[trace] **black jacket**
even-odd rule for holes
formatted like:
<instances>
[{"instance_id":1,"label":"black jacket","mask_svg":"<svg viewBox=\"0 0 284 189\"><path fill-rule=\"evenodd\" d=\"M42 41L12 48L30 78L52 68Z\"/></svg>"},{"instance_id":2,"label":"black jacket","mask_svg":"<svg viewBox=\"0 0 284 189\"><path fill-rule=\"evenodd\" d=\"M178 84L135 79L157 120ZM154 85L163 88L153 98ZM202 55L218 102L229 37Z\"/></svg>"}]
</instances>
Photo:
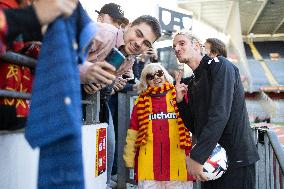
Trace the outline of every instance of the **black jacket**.
<instances>
[{"instance_id":1,"label":"black jacket","mask_svg":"<svg viewBox=\"0 0 284 189\"><path fill-rule=\"evenodd\" d=\"M186 125L196 138L197 142L191 152L190 157L201 164L204 164L218 142L223 147L224 147L228 155L229 169L231 168L245 166L256 162L259 158L255 144L252 137L245 101L244 92L238 69L236 66L235 66L224 57L219 57L212 60L207 56L204 56L198 68L194 72L195 77L189 84L189 93L188 91L189 105L184 101L180 102L178 106L181 116Z\"/></svg>"}]
</instances>

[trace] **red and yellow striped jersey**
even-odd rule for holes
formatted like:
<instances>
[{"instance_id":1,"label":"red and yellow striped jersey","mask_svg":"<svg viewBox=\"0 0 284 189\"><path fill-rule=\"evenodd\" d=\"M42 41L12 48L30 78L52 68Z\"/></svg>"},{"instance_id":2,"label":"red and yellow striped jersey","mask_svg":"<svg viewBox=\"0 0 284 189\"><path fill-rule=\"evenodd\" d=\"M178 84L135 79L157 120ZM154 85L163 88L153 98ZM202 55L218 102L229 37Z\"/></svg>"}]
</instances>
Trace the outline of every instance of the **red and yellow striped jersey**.
<instances>
[{"instance_id":1,"label":"red and yellow striped jersey","mask_svg":"<svg viewBox=\"0 0 284 189\"><path fill-rule=\"evenodd\" d=\"M149 123L147 133L147 143L139 147L136 152L135 171L137 180L146 180L169 181L177 180L182 181L192 180L187 173L186 164L186 151L180 148L180 139L177 118L174 107L172 104L173 98L168 91L165 95L152 96L150 99L150 106ZM138 131L139 127L137 111L139 105L135 103L132 113L130 123L130 129Z\"/></svg>"}]
</instances>

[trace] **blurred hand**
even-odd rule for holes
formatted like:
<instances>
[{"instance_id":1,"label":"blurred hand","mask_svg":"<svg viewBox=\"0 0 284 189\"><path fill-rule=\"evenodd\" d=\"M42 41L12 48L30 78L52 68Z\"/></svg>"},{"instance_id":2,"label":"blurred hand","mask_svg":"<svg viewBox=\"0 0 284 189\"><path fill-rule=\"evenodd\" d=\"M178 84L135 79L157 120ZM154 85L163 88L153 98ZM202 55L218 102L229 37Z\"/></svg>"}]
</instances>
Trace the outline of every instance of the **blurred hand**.
<instances>
[{"instance_id":1,"label":"blurred hand","mask_svg":"<svg viewBox=\"0 0 284 189\"><path fill-rule=\"evenodd\" d=\"M63 15L67 17L71 15L76 7L78 2L78 0L39 0L33 3L36 14L41 25L43 25L48 24L54 20L59 16Z\"/></svg>"},{"instance_id":2,"label":"blurred hand","mask_svg":"<svg viewBox=\"0 0 284 189\"><path fill-rule=\"evenodd\" d=\"M152 48L149 48L146 52L146 54L150 56L152 59L157 60L158 60L158 57L156 49Z\"/></svg>"},{"instance_id":3,"label":"blurred hand","mask_svg":"<svg viewBox=\"0 0 284 189\"><path fill-rule=\"evenodd\" d=\"M203 182L208 180L203 171L203 165L200 164L192 159L188 156L187 158L186 156L186 162L187 170L189 174L189 175L193 176L193 178L199 181L202 181Z\"/></svg>"},{"instance_id":4,"label":"blurred hand","mask_svg":"<svg viewBox=\"0 0 284 189\"><path fill-rule=\"evenodd\" d=\"M123 77L118 77L115 81L114 86L113 84L113 88L115 91L119 91L123 89L126 84L128 80L126 79L121 78Z\"/></svg>"},{"instance_id":5,"label":"blurred hand","mask_svg":"<svg viewBox=\"0 0 284 189\"><path fill-rule=\"evenodd\" d=\"M91 84L88 84L84 85L84 89L86 93L91 94L93 94L99 91L107 85L101 84L89 83Z\"/></svg>"},{"instance_id":6,"label":"blurred hand","mask_svg":"<svg viewBox=\"0 0 284 189\"><path fill-rule=\"evenodd\" d=\"M100 62L91 63L86 72L84 78L85 76L86 83L95 83L104 85L109 84L113 84L111 83L115 80L115 76L108 72L113 72L115 71L115 67L114 67L110 64L104 61Z\"/></svg>"},{"instance_id":7,"label":"blurred hand","mask_svg":"<svg viewBox=\"0 0 284 189\"><path fill-rule=\"evenodd\" d=\"M127 78L127 80L131 80L134 79L134 74L132 68L130 69L123 74L123 76L126 76Z\"/></svg>"},{"instance_id":8,"label":"blurred hand","mask_svg":"<svg viewBox=\"0 0 284 189\"><path fill-rule=\"evenodd\" d=\"M132 87L133 92L134 91L137 91L138 87L138 84L134 84Z\"/></svg>"},{"instance_id":9,"label":"blurred hand","mask_svg":"<svg viewBox=\"0 0 284 189\"><path fill-rule=\"evenodd\" d=\"M121 76L127 72L128 70L132 69L133 63L131 60L125 60L127 61L123 61L125 62L121 64L121 65L116 72L116 76Z\"/></svg>"},{"instance_id":10,"label":"blurred hand","mask_svg":"<svg viewBox=\"0 0 284 189\"><path fill-rule=\"evenodd\" d=\"M182 83L180 83L181 81L181 77L182 79L183 72L179 72L179 73L176 77L176 83L175 87L176 89L176 97L177 103L181 102L187 93L188 87L186 84Z\"/></svg>"}]
</instances>

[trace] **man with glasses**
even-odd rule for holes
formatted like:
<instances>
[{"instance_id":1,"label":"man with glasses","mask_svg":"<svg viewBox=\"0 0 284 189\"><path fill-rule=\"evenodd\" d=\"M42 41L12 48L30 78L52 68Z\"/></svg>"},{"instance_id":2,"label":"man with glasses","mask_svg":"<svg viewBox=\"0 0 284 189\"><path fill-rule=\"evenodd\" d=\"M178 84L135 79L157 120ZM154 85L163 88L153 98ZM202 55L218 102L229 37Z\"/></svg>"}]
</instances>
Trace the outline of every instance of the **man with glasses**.
<instances>
[{"instance_id":1,"label":"man with glasses","mask_svg":"<svg viewBox=\"0 0 284 189\"><path fill-rule=\"evenodd\" d=\"M198 180L202 182L202 189L226 189L230 188L241 189L251 189L255 188L255 162L259 160L259 156L251 134L245 102L244 92L238 68L221 55L213 59L208 56L201 57L201 44L199 39L191 34L186 32L182 32L175 35L173 42L173 46L176 56L180 62L189 65L194 73L194 79L187 85L179 83L179 77L176 86L178 107L182 118L186 125L196 138L196 144L192 149L190 155L186 158L188 172ZM215 147L218 142L225 150L228 156L228 170L222 177L216 180L208 181L203 172L203 165L210 155ZM188 104L186 101L185 95L188 97Z\"/></svg>"}]
</instances>

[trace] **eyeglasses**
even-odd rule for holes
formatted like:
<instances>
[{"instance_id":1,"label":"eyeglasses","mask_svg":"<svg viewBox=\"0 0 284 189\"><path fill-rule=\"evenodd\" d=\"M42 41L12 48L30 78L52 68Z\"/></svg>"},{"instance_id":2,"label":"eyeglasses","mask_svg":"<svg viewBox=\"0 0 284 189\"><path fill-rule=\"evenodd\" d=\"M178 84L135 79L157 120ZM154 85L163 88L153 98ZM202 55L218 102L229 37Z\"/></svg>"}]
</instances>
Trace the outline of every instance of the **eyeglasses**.
<instances>
[{"instance_id":1,"label":"eyeglasses","mask_svg":"<svg viewBox=\"0 0 284 189\"><path fill-rule=\"evenodd\" d=\"M161 70L156 71L154 74L147 74L146 76L146 80L152 80L156 77L154 76L162 77L164 74L165 73Z\"/></svg>"}]
</instances>

